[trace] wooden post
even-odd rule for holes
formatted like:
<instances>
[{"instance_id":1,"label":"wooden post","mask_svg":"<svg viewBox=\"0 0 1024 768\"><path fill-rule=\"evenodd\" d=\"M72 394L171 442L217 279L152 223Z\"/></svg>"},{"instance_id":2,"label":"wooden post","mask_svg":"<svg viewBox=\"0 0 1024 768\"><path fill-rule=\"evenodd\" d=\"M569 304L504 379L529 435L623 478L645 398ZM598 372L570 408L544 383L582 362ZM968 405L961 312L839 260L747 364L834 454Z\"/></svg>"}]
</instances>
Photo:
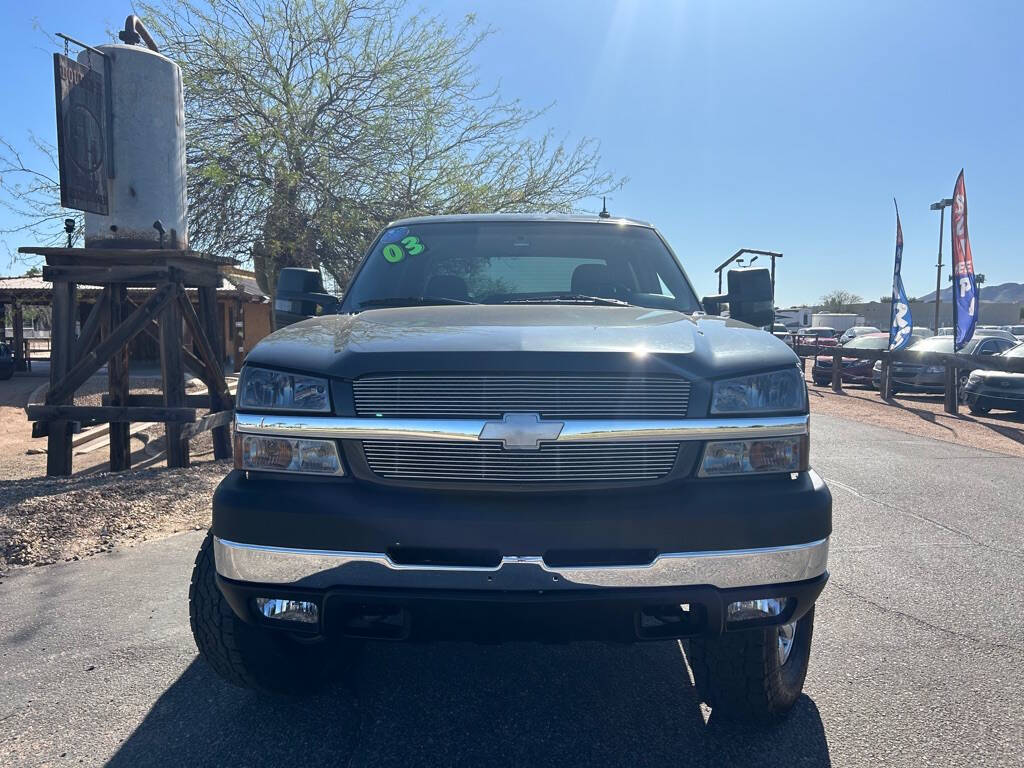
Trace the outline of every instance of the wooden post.
<instances>
[{"instance_id":1,"label":"wooden post","mask_svg":"<svg viewBox=\"0 0 1024 768\"><path fill-rule=\"evenodd\" d=\"M231 329L231 334L233 341L232 357L234 362L233 366L234 372L239 372L242 366L242 362L244 355L244 333L243 306L241 301L236 299L233 327Z\"/></svg>"},{"instance_id":2,"label":"wooden post","mask_svg":"<svg viewBox=\"0 0 1024 768\"><path fill-rule=\"evenodd\" d=\"M22 307L19 303L15 302L13 306L13 316L12 320L13 326L13 346L15 371L26 371L24 351L23 316L23 311Z\"/></svg>"},{"instance_id":3,"label":"wooden post","mask_svg":"<svg viewBox=\"0 0 1024 768\"><path fill-rule=\"evenodd\" d=\"M108 389L111 406L128 406L130 392L129 344L126 343L114 352L108 362ZM130 469L131 465L130 432L130 423L118 422L109 424L109 444L110 470L115 472ZM123 284L109 285L108 334L118 327L127 315L127 287Z\"/></svg>"},{"instance_id":4,"label":"wooden post","mask_svg":"<svg viewBox=\"0 0 1024 768\"><path fill-rule=\"evenodd\" d=\"M60 281L53 283L51 344L50 363L50 383L51 391L64 378L70 367L74 338L75 313L74 309L75 283ZM53 421L48 426L47 461L47 476L66 476L72 473L72 443L71 439L72 425L67 421ZM73 399L73 389L71 394L61 397L54 405L70 403ZM16 332L20 325L20 318L16 311Z\"/></svg>"},{"instance_id":5,"label":"wooden post","mask_svg":"<svg viewBox=\"0 0 1024 768\"><path fill-rule=\"evenodd\" d=\"M182 317L180 307L176 301L170 301L164 308L160 318L160 348L164 398L165 407L183 407L185 400L184 375L182 359ZM182 425L178 423L165 423L166 437L167 463L168 468L185 467L189 465L189 447L187 441L182 440Z\"/></svg>"},{"instance_id":6,"label":"wooden post","mask_svg":"<svg viewBox=\"0 0 1024 768\"><path fill-rule=\"evenodd\" d=\"M952 364L947 364L946 369L945 389L944 410L947 414L958 415L958 369Z\"/></svg>"},{"instance_id":7,"label":"wooden post","mask_svg":"<svg viewBox=\"0 0 1024 768\"><path fill-rule=\"evenodd\" d=\"M833 392L842 392L842 355L841 348L837 346L832 353L832 380L831 384Z\"/></svg>"},{"instance_id":8,"label":"wooden post","mask_svg":"<svg viewBox=\"0 0 1024 768\"><path fill-rule=\"evenodd\" d=\"M5 343L6 339L6 305L0 301L0 343Z\"/></svg>"},{"instance_id":9,"label":"wooden post","mask_svg":"<svg viewBox=\"0 0 1024 768\"><path fill-rule=\"evenodd\" d=\"M210 394L210 409L211 413L232 409L232 403L228 402L215 383L215 379L222 379L223 352L224 347L220 330L217 306L216 288L200 287L198 291L199 305L199 319L214 357L220 373L212 371L206 383ZM228 458L232 456L232 449L229 425L215 427L212 431L214 454L215 459Z\"/></svg>"},{"instance_id":10,"label":"wooden post","mask_svg":"<svg viewBox=\"0 0 1024 768\"><path fill-rule=\"evenodd\" d=\"M888 355L882 359L881 369L880 386L881 398L886 401L891 400L892 396L891 365Z\"/></svg>"}]
</instances>

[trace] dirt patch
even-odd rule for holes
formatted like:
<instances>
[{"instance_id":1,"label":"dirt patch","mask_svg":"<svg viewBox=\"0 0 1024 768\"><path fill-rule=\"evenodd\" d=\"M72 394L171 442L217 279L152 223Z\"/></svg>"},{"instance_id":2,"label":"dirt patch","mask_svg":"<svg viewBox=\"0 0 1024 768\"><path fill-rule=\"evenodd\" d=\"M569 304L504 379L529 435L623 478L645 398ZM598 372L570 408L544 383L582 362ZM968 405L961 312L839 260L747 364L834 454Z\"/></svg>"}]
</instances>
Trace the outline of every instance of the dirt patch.
<instances>
[{"instance_id":1,"label":"dirt patch","mask_svg":"<svg viewBox=\"0 0 1024 768\"><path fill-rule=\"evenodd\" d=\"M204 462L185 469L144 469L121 473L99 473L68 478L36 478L0 483L0 573L11 567L48 564L61 560L74 560L137 541L160 537L180 531L207 528L210 523L210 501L214 489L231 467L230 460Z\"/></svg>"},{"instance_id":2,"label":"dirt patch","mask_svg":"<svg viewBox=\"0 0 1024 768\"><path fill-rule=\"evenodd\" d=\"M211 433L205 432L189 441L193 465L184 469L166 470L163 425L156 425L132 437L132 469L118 474L108 472L109 449L105 447L72 457L75 474L68 478L46 478L46 439L33 439L24 408L33 392L46 383L44 376L18 376L0 385L0 575L10 568L78 559L138 541L209 526L211 496L217 484L231 468L231 460L213 461ZM75 394L76 405L99 405L108 385L104 377L94 377ZM158 392L159 380L138 377L132 379L132 393Z\"/></svg>"},{"instance_id":3,"label":"dirt patch","mask_svg":"<svg viewBox=\"0 0 1024 768\"><path fill-rule=\"evenodd\" d=\"M942 396L900 394L889 403L883 401L878 392L861 386L844 384L842 393L833 392L830 386L818 386L807 380L811 414L821 413L942 441L1024 458L1024 413L997 412L984 416L973 416L963 404L957 417L944 413Z\"/></svg>"}]
</instances>

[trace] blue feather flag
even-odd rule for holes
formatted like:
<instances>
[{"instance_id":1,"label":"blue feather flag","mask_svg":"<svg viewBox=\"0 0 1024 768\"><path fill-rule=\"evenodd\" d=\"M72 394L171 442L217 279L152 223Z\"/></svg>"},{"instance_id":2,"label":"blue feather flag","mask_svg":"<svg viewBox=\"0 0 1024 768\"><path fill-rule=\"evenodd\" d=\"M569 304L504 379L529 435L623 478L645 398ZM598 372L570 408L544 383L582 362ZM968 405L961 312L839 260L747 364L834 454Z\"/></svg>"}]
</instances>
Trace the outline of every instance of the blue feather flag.
<instances>
[{"instance_id":1,"label":"blue feather flag","mask_svg":"<svg viewBox=\"0 0 1024 768\"><path fill-rule=\"evenodd\" d=\"M905 348L909 343L912 337L913 323L911 310L903 284L901 274L901 269L903 246L903 238L898 206L895 201L897 220L896 243L890 324L889 350L894 351Z\"/></svg>"}]
</instances>

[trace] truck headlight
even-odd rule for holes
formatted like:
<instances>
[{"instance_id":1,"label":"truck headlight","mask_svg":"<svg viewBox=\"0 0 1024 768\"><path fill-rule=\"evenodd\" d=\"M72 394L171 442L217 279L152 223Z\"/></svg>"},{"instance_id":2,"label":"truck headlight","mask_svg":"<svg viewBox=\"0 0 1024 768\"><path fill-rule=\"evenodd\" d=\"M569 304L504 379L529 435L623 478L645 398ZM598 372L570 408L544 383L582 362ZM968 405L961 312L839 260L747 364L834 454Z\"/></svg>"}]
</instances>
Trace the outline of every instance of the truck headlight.
<instances>
[{"instance_id":1,"label":"truck headlight","mask_svg":"<svg viewBox=\"0 0 1024 768\"><path fill-rule=\"evenodd\" d=\"M237 469L257 471L273 471L323 475L344 475L336 443L332 440L241 434L236 432L235 465Z\"/></svg>"},{"instance_id":2,"label":"truck headlight","mask_svg":"<svg viewBox=\"0 0 1024 768\"><path fill-rule=\"evenodd\" d=\"M710 477L754 473L789 473L807 470L807 436L788 437L751 440L717 441L706 444L698 475L702 477Z\"/></svg>"},{"instance_id":3,"label":"truck headlight","mask_svg":"<svg viewBox=\"0 0 1024 768\"><path fill-rule=\"evenodd\" d=\"M744 414L770 412L801 411L806 410L806 388L800 371L795 367L778 371L719 381L714 384L711 402L711 414Z\"/></svg>"},{"instance_id":4,"label":"truck headlight","mask_svg":"<svg viewBox=\"0 0 1024 768\"><path fill-rule=\"evenodd\" d=\"M246 366L242 371L237 391L238 395L237 403L239 408L248 408L271 411L289 411L294 410L320 412L328 412L330 408L327 379Z\"/></svg>"}]
</instances>

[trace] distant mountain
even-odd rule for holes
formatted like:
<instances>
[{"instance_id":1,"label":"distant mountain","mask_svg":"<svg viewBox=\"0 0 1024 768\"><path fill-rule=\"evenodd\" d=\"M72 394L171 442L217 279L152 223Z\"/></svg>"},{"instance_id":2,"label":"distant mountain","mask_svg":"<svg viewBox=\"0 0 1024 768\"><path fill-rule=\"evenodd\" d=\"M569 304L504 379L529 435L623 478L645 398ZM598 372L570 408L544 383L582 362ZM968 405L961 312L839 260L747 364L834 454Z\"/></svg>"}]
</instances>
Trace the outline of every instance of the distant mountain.
<instances>
[{"instance_id":1,"label":"distant mountain","mask_svg":"<svg viewBox=\"0 0 1024 768\"><path fill-rule=\"evenodd\" d=\"M995 302L1024 303L1024 284L1012 282L990 285L985 283L981 287L982 302ZM935 291L920 297L918 301L929 302L935 302ZM948 286L942 293L944 302L949 299L950 290Z\"/></svg>"}]
</instances>

